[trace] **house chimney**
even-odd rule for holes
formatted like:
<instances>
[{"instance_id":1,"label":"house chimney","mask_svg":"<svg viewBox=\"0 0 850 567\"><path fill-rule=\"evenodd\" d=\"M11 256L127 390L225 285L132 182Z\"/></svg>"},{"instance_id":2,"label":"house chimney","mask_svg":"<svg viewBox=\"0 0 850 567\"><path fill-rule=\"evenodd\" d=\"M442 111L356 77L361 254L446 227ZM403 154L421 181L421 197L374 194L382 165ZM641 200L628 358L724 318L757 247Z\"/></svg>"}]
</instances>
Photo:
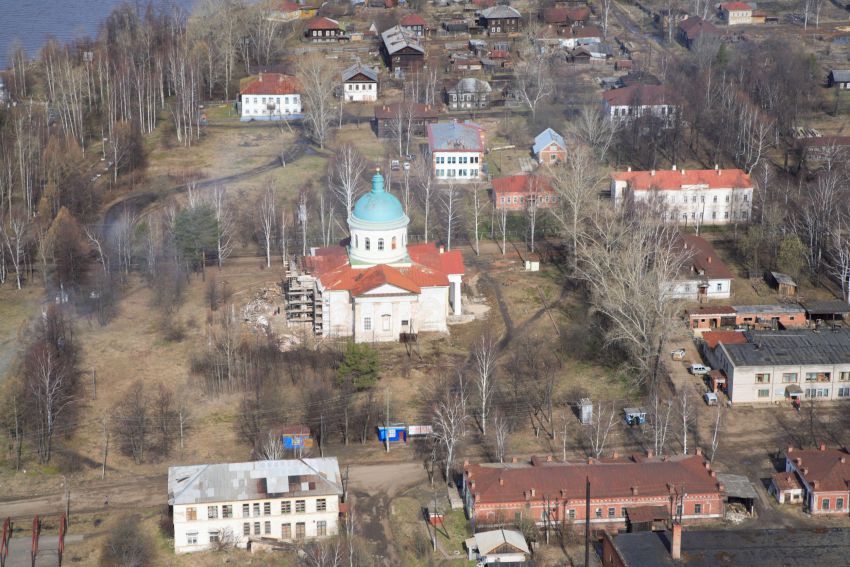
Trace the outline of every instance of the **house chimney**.
<instances>
[{"instance_id":1,"label":"house chimney","mask_svg":"<svg viewBox=\"0 0 850 567\"><path fill-rule=\"evenodd\" d=\"M531 497L535 497L536 491L534 488L531 488L530 491L530 495Z\"/></svg>"},{"instance_id":2,"label":"house chimney","mask_svg":"<svg viewBox=\"0 0 850 567\"><path fill-rule=\"evenodd\" d=\"M826 450L826 446L825 443L820 443L819 448L820 451L823 452Z\"/></svg>"},{"instance_id":3,"label":"house chimney","mask_svg":"<svg viewBox=\"0 0 850 567\"><path fill-rule=\"evenodd\" d=\"M803 476L807 476L808 474L808 468L806 467L805 466L802 470Z\"/></svg>"},{"instance_id":4,"label":"house chimney","mask_svg":"<svg viewBox=\"0 0 850 567\"><path fill-rule=\"evenodd\" d=\"M593 459L592 457L588 457L587 459L587 463L588 465L592 465L593 463Z\"/></svg>"},{"instance_id":5,"label":"house chimney","mask_svg":"<svg viewBox=\"0 0 850 567\"><path fill-rule=\"evenodd\" d=\"M672 525L671 550L670 549L672 560L677 560L681 559L681 539L682 535L681 532L682 528L680 524L677 522Z\"/></svg>"},{"instance_id":6,"label":"house chimney","mask_svg":"<svg viewBox=\"0 0 850 567\"><path fill-rule=\"evenodd\" d=\"M263 74L261 71L259 74L259 81L262 82L263 80Z\"/></svg>"},{"instance_id":7,"label":"house chimney","mask_svg":"<svg viewBox=\"0 0 850 567\"><path fill-rule=\"evenodd\" d=\"M654 451L651 449L647 449L646 454L647 454L647 458L651 458L650 459L654 457Z\"/></svg>"},{"instance_id":8,"label":"house chimney","mask_svg":"<svg viewBox=\"0 0 850 567\"><path fill-rule=\"evenodd\" d=\"M707 263L711 264L712 262L712 258L713 257L709 256L707 258Z\"/></svg>"},{"instance_id":9,"label":"house chimney","mask_svg":"<svg viewBox=\"0 0 850 567\"><path fill-rule=\"evenodd\" d=\"M710 473L712 478L716 478L716 473L715 471L711 471L711 473Z\"/></svg>"},{"instance_id":10,"label":"house chimney","mask_svg":"<svg viewBox=\"0 0 850 567\"><path fill-rule=\"evenodd\" d=\"M723 492L725 491L725 485L721 483L717 483L718 491Z\"/></svg>"},{"instance_id":11,"label":"house chimney","mask_svg":"<svg viewBox=\"0 0 850 567\"><path fill-rule=\"evenodd\" d=\"M705 469L708 471L712 470L711 469L711 466L709 462L706 461L704 464Z\"/></svg>"},{"instance_id":12,"label":"house chimney","mask_svg":"<svg viewBox=\"0 0 850 567\"><path fill-rule=\"evenodd\" d=\"M846 458L845 456L841 456L840 458L840 462L843 464L846 463Z\"/></svg>"},{"instance_id":13,"label":"house chimney","mask_svg":"<svg viewBox=\"0 0 850 567\"><path fill-rule=\"evenodd\" d=\"M719 172L719 164L715 164L714 167L715 170Z\"/></svg>"},{"instance_id":14,"label":"house chimney","mask_svg":"<svg viewBox=\"0 0 850 567\"><path fill-rule=\"evenodd\" d=\"M547 455L546 460L548 462L552 462L553 459L551 454L549 455Z\"/></svg>"},{"instance_id":15,"label":"house chimney","mask_svg":"<svg viewBox=\"0 0 850 567\"><path fill-rule=\"evenodd\" d=\"M655 176L656 172L657 171L653 169L653 170L650 171L650 174L651 176Z\"/></svg>"},{"instance_id":16,"label":"house chimney","mask_svg":"<svg viewBox=\"0 0 850 567\"><path fill-rule=\"evenodd\" d=\"M677 170L677 166L678 165L674 164L672 166L672 171L676 171Z\"/></svg>"},{"instance_id":17,"label":"house chimney","mask_svg":"<svg viewBox=\"0 0 850 567\"><path fill-rule=\"evenodd\" d=\"M791 453L794 451L794 448L790 446L787 449L786 453L790 454Z\"/></svg>"},{"instance_id":18,"label":"house chimney","mask_svg":"<svg viewBox=\"0 0 850 567\"><path fill-rule=\"evenodd\" d=\"M798 456L795 460L796 465L799 467L802 463L802 459L799 457Z\"/></svg>"},{"instance_id":19,"label":"house chimney","mask_svg":"<svg viewBox=\"0 0 850 567\"><path fill-rule=\"evenodd\" d=\"M695 451L695 455L700 456L702 455L702 451L701 447L696 447Z\"/></svg>"},{"instance_id":20,"label":"house chimney","mask_svg":"<svg viewBox=\"0 0 850 567\"><path fill-rule=\"evenodd\" d=\"M813 480L812 482L812 486L814 490L816 490L818 489L819 481L817 480Z\"/></svg>"},{"instance_id":21,"label":"house chimney","mask_svg":"<svg viewBox=\"0 0 850 567\"><path fill-rule=\"evenodd\" d=\"M619 456L618 452L616 451L615 450L612 454L612 457L613 459L617 459Z\"/></svg>"},{"instance_id":22,"label":"house chimney","mask_svg":"<svg viewBox=\"0 0 850 567\"><path fill-rule=\"evenodd\" d=\"M517 463L517 457L512 457L512 463Z\"/></svg>"},{"instance_id":23,"label":"house chimney","mask_svg":"<svg viewBox=\"0 0 850 567\"><path fill-rule=\"evenodd\" d=\"M464 468L468 468L468 467L470 463L468 459L464 459L464 460L463 464Z\"/></svg>"},{"instance_id":24,"label":"house chimney","mask_svg":"<svg viewBox=\"0 0 850 567\"><path fill-rule=\"evenodd\" d=\"M632 172L632 166L628 166L627 169L628 172Z\"/></svg>"},{"instance_id":25,"label":"house chimney","mask_svg":"<svg viewBox=\"0 0 850 567\"><path fill-rule=\"evenodd\" d=\"M474 497L475 502L480 502L480 493L476 493Z\"/></svg>"},{"instance_id":26,"label":"house chimney","mask_svg":"<svg viewBox=\"0 0 850 567\"><path fill-rule=\"evenodd\" d=\"M684 168L682 168L681 171L682 176L684 176L686 172Z\"/></svg>"},{"instance_id":27,"label":"house chimney","mask_svg":"<svg viewBox=\"0 0 850 567\"><path fill-rule=\"evenodd\" d=\"M631 487L631 492L633 496L637 496L639 493L638 486L636 485L632 486Z\"/></svg>"},{"instance_id":28,"label":"house chimney","mask_svg":"<svg viewBox=\"0 0 850 567\"><path fill-rule=\"evenodd\" d=\"M439 248L439 253L442 254L443 254L445 250L443 245L440 245Z\"/></svg>"}]
</instances>

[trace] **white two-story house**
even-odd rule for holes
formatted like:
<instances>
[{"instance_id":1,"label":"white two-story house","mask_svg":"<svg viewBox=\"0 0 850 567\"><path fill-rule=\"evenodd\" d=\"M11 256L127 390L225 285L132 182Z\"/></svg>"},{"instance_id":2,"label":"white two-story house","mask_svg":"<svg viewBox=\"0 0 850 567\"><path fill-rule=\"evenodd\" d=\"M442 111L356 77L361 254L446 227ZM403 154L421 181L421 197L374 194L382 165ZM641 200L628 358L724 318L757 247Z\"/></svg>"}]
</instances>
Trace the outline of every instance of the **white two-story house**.
<instances>
[{"instance_id":1,"label":"white two-story house","mask_svg":"<svg viewBox=\"0 0 850 567\"><path fill-rule=\"evenodd\" d=\"M337 458L304 459L197 465L169 467L168 500L173 518L175 553L183 553L204 550L223 544L247 548L252 540L261 538L285 541L312 539L335 535L338 531L339 505L342 494L341 478Z\"/></svg>"},{"instance_id":2,"label":"white two-story house","mask_svg":"<svg viewBox=\"0 0 850 567\"><path fill-rule=\"evenodd\" d=\"M257 77L253 77L243 81L240 93L241 103L241 121L264 120L283 120L300 117L302 111L302 107L299 82L295 77L276 73L260 73Z\"/></svg>"},{"instance_id":3,"label":"white two-story house","mask_svg":"<svg viewBox=\"0 0 850 567\"><path fill-rule=\"evenodd\" d=\"M378 95L378 74L377 70L360 64L356 64L342 71L343 99L346 102L372 102L377 101Z\"/></svg>"},{"instance_id":4,"label":"white two-story house","mask_svg":"<svg viewBox=\"0 0 850 567\"><path fill-rule=\"evenodd\" d=\"M740 223L749 221L752 208L753 186L749 175L739 169L686 170L674 166L672 170L628 171L615 172L611 174L611 195L615 206L631 211L642 206L657 208L667 222L693 226Z\"/></svg>"},{"instance_id":5,"label":"white two-story house","mask_svg":"<svg viewBox=\"0 0 850 567\"><path fill-rule=\"evenodd\" d=\"M469 121L463 122L452 121L432 124L427 124L427 135L433 171L436 179L441 182L469 182L481 179L483 175L482 169L484 156L484 130L478 125Z\"/></svg>"}]
</instances>

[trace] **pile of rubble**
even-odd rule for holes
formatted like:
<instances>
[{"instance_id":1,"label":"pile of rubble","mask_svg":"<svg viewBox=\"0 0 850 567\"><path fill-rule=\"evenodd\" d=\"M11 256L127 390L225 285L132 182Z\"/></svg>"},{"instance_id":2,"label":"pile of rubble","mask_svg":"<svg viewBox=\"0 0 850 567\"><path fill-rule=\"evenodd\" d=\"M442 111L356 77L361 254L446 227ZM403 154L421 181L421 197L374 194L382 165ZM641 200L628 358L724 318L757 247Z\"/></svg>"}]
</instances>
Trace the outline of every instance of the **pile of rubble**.
<instances>
[{"instance_id":1,"label":"pile of rubble","mask_svg":"<svg viewBox=\"0 0 850 567\"><path fill-rule=\"evenodd\" d=\"M255 328L268 328L272 319L280 314L283 304L283 296L281 290L277 287L264 288L257 291L253 299L246 304L243 310L243 319L249 325Z\"/></svg>"}]
</instances>

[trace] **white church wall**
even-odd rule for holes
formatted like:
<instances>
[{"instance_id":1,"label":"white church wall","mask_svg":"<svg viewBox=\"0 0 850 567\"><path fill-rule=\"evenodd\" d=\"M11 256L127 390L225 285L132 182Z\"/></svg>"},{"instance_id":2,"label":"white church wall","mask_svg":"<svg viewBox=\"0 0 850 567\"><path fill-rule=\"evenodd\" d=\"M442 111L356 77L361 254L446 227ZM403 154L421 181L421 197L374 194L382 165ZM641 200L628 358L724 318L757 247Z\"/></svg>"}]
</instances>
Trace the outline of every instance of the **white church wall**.
<instances>
[{"instance_id":1,"label":"white church wall","mask_svg":"<svg viewBox=\"0 0 850 567\"><path fill-rule=\"evenodd\" d=\"M429 287L427 288L422 288L422 294L420 295L416 310L413 315L414 319L414 325L417 332L424 331L444 332L448 331L446 322L448 313L448 287Z\"/></svg>"},{"instance_id":2,"label":"white church wall","mask_svg":"<svg viewBox=\"0 0 850 567\"><path fill-rule=\"evenodd\" d=\"M347 291L324 291L323 296L328 298L326 318L325 332L330 336L337 337L348 337L353 335L354 331L354 323L352 306Z\"/></svg>"}]
</instances>

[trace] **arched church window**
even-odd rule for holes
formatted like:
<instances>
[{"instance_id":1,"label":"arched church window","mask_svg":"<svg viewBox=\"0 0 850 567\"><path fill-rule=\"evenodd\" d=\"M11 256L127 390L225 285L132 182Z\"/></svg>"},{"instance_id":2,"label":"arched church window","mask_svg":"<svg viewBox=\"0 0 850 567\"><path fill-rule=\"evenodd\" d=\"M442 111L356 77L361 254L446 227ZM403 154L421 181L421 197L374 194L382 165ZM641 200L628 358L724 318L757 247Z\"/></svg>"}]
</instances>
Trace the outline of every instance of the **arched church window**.
<instances>
[{"instance_id":1,"label":"arched church window","mask_svg":"<svg viewBox=\"0 0 850 567\"><path fill-rule=\"evenodd\" d=\"M397 248L397 237L393 236L391 242L391 249L394 250Z\"/></svg>"},{"instance_id":2,"label":"arched church window","mask_svg":"<svg viewBox=\"0 0 850 567\"><path fill-rule=\"evenodd\" d=\"M384 240L383 238L379 238L377 242L377 249L380 251L384 250Z\"/></svg>"},{"instance_id":3,"label":"arched church window","mask_svg":"<svg viewBox=\"0 0 850 567\"><path fill-rule=\"evenodd\" d=\"M359 248L359 240L358 235L355 235L355 248Z\"/></svg>"},{"instance_id":4,"label":"arched church window","mask_svg":"<svg viewBox=\"0 0 850 567\"><path fill-rule=\"evenodd\" d=\"M370 250L370 238L366 237L368 238L365 238L365 250Z\"/></svg>"}]
</instances>

